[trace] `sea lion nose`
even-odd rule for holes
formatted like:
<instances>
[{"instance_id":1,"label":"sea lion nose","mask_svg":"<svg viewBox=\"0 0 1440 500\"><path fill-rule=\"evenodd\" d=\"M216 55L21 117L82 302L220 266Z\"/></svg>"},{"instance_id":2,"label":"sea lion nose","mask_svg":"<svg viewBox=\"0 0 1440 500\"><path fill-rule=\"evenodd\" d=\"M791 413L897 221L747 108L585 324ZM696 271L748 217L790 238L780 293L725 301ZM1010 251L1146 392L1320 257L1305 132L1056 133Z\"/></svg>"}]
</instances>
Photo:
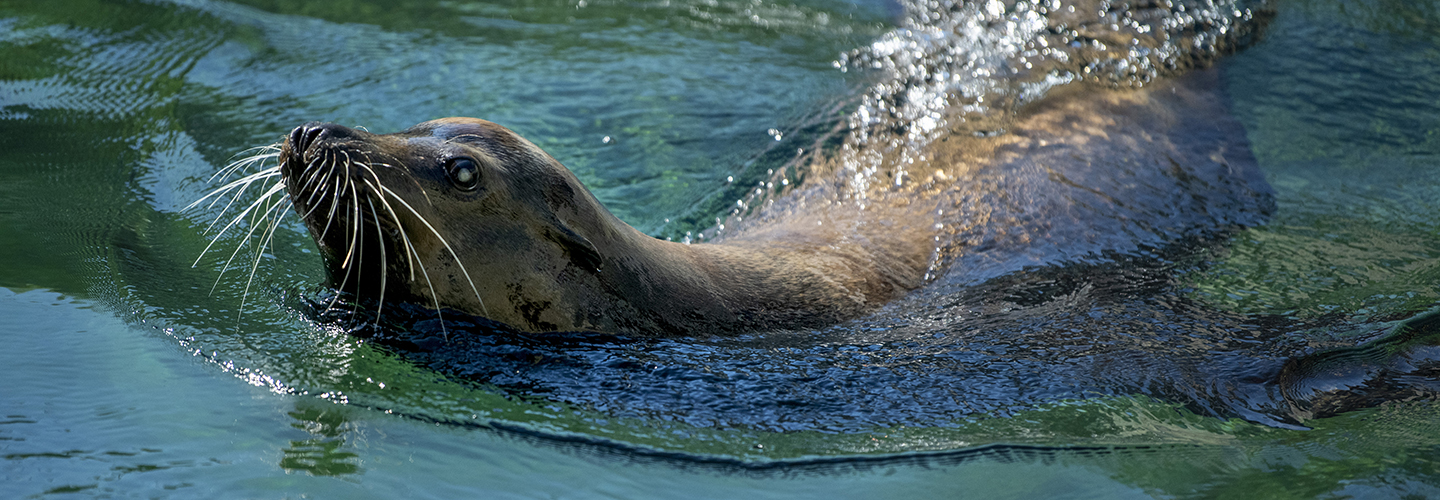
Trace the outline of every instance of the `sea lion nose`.
<instances>
[{"instance_id":1,"label":"sea lion nose","mask_svg":"<svg viewBox=\"0 0 1440 500\"><path fill-rule=\"evenodd\" d=\"M323 148L349 140L363 139L366 133L335 124L319 122L308 122L291 130L281 148L281 173L288 177L292 177L306 170L312 162L325 157L322 153Z\"/></svg>"},{"instance_id":2,"label":"sea lion nose","mask_svg":"<svg viewBox=\"0 0 1440 500\"><path fill-rule=\"evenodd\" d=\"M310 122L294 128L290 133L287 139L287 144L292 152L300 153L308 149L309 147L319 135L321 124L316 122Z\"/></svg>"},{"instance_id":3,"label":"sea lion nose","mask_svg":"<svg viewBox=\"0 0 1440 500\"><path fill-rule=\"evenodd\" d=\"M334 123L310 122L299 126L292 130L288 137L288 143L292 152L302 154L310 149L316 142L327 139L332 140L341 140L358 136L357 131Z\"/></svg>"}]
</instances>

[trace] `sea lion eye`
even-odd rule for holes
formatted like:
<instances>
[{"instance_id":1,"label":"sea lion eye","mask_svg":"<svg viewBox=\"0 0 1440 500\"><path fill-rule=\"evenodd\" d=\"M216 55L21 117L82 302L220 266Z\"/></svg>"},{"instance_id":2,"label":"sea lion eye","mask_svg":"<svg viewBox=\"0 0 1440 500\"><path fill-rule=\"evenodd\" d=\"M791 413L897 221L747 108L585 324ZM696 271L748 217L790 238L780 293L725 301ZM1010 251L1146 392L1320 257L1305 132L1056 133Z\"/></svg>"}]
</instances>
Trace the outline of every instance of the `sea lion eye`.
<instances>
[{"instance_id":1,"label":"sea lion eye","mask_svg":"<svg viewBox=\"0 0 1440 500\"><path fill-rule=\"evenodd\" d=\"M473 190L479 185L479 175L478 168L474 161L468 158L455 158L448 161L447 168L450 177L453 183L462 190L469 191Z\"/></svg>"}]
</instances>

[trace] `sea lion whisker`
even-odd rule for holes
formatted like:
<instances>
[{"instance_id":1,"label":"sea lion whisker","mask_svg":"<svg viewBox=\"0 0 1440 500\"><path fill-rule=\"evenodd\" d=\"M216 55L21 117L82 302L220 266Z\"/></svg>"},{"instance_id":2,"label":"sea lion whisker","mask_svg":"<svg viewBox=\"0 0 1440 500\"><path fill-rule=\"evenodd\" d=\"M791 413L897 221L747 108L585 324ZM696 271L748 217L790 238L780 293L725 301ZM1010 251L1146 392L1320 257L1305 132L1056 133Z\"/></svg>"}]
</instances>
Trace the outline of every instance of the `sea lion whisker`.
<instances>
[{"instance_id":1,"label":"sea lion whisker","mask_svg":"<svg viewBox=\"0 0 1440 500\"><path fill-rule=\"evenodd\" d=\"M317 241L323 241L328 233L333 223L335 217L338 213L338 208L341 190L340 185L342 181L339 177L335 177L334 187L334 192L330 195L332 202L326 217L326 224L319 237L316 238ZM326 189L330 189L327 183Z\"/></svg>"},{"instance_id":2,"label":"sea lion whisker","mask_svg":"<svg viewBox=\"0 0 1440 500\"><path fill-rule=\"evenodd\" d=\"M381 150L382 151L366 151L362 152L366 157L367 163L393 168L398 168L389 163L374 163L372 158L370 156L371 153L382 155L389 158L390 160L403 166L405 162L399 158L385 151Z\"/></svg>"},{"instance_id":3,"label":"sea lion whisker","mask_svg":"<svg viewBox=\"0 0 1440 500\"><path fill-rule=\"evenodd\" d=\"M360 227L357 215L352 219L352 225L344 227L349 239L345 240L347 257L346 262L357 253L356 249ZM357 285L357 292L354 299L359 300L358 285L361 280L359 265L349 266L342 264L341 268L345 272L337 289L342 291L346 289L352 278ZM359 214L358 201L355 197L349 198L351 209L344 209ZM326 308L327 312L340 300L340 295L337 295ZM352 308L350 317L352 324L356 310ZM346 181L346 186L350 185L349 181ZM363 246L359 249L363 252ZM341 187L342 191L347 188Z\"/></svg>"},{"instance_id":4,"label":"sea lion whisker","mask_svg":"<svg viewBox=\"0 0 1440 500\"><path fill-rule=\"evenodd\" d=\"M406 278L410 281L414 281L414 271L416 267L415 263L419 256L408 236L403 226L399 224L398 216L383 198L381 198L382 204L390 212L392 220L396 221L397 228L397 232L401 237L402 243L410 250L404 253L408 276Z\"/></svg>"},{"instance_id":5,"label":"sea lion whisker","mask_svg":"<svg viewBox=\"0 0 1440 500\"><path fill-rule=\"evenodd\" d=\"M230 231L230 229L242 220L254 209L263 203L268 203L276 191L275 186L271 186L267 196L260 196L244 210L242 210L223 228L211 238L209 244L204 245L204 249L195 257L194 262L190 262L190 268L199 267L200 263L204 259L204 255L209 254L211 248L217 244L225 233ZM245 245L245 241L248 241L249 235L246 235L246 238L241 240L239 246L235 246L238 253L240 246ZM213 227L223 216L223 212L221 218L216 218L216 222L209 223ZM206 233L210 233L210 229L206 228ZM212 293L215 291L212 286ZM228 261L225 265L229 265ZM268 210L268 205L265 209ZM223 276L223 268L222 273Z\"/></svg>"},{"instance_id":6,"label":"sea lion whisker","mask_svg":"<svg viewBox=\"0 0 1440 500\"><path fill-rule=\"evenodd\" d=\"M357 163L347 150L337 153L345 158L343 167L351 192L352 220L353 232L352 232L349 252L353 255L353 266L346 272L354 271L357 290L355 307L351 308L349 321L353 325L360 310L358 301L360 297L358 291L365 279L363 275L367 270L364 264L365 252L367 246L362 239L363 233L366 229L363 223L363 209L359 202L361 198L354 174ZM377 233L376 237L383 251L383 234ZM380 295L383 301L383 287ZM366 196L367 204L370 196Z\"/></svg>"},{"instance_id":7,"label":"sea lion whisker","mask_svg":"<svg viewBox=\"0 0 1440 500\"><path fill-rule=\"evenodd\" d=\"M269 203L263 211L255 212L251 220L251 228L241 240L241 242L227 259L210 291L213 294L220 281L228 270L240 251L244 248L247 243L251 241L254 233L276 208L281 206L285 200L284 198L277 201L271 196L267 194L256 201L258 203L263 201ZM236 221L232 221L232 225L245 215L243 212ZM241 308L243 309L244 294L242 300ZM248 283L245 292L248 295ZM220 235L226 231L223 229ZM255 205L256 204L252 204L252 209ZM201 253L203 258L204 252ZM247 212L251 210L247 208Z\"/></svg>"},{"instance_id":8,"label":"sea lion whisker","mask_svg":"<svg viewBox=\"0 0 1440 500\"><path fill-rule=\"evenodd\" d=\"M240 156L255 151L273 151L269 153L253 155L233 161L208 178L206 182L209 183L214 182L216 178L223 178L237 171L269 158L277 158L280 153L280 148L276 145L270 145L251 148L236 154L235 156Z\"/></svg>"},{"instance_id":9,"label":"sea lion whisker","mask_svg":"<svg viewBox=\"0 0 1440 500\"><path fill-rule=\"evenodd\" d=\"M248 166L266 159L275 158L279 156L281 149L275 145L269 145L249 149L237 154L233 158L252 152L254 153L247 156L232 161L214 174L212 174L212 180L217 176L227 175Z\"/></svg>"},{"instance_id":10,"label":"sea lion whisker","mask_svg":"<svg viewBox=\"0 0 1440 500\"><path fill-rule=\"evenodd\" d=\"M346 269L346 277L340 281L340 290L344 290L353 274L358 285L360 281L360 267L359 262L351 268L350 262L356 255L356 249L360 241L360 200L355 196L350 196L350 225L346 226L346 232L348 236L346 243L346 259L340 263L340 269ZM354 183L349 181L347 173L346 186L354 194ZM361 297L357 287L356 294L357 301ZM354 320L353 313L350 320Z\"/></svg>"},{"instance_id":11,"label":"sea lion whisker","mask_svg":"<svg viewBox=\"0 0 1440 500\"><path fill-rule=\"evenodd\" d=\"M268 211L265 216L272 219L266 231L262 234L260 243L256 248L255 257L252 263L252 268L243 291L238 314L243 315L244 306L248 298L248 293L253 283L259 264L265 253L265 249L272 244L275 232L293 202L287 206L285 198L273 205L272 210ZM270 214L274 212L279 212L271 218Z\"/></svg>"},{"instance_id":12,"label":"sea lion whisker","mask_svg":"<svg viewBox=\"0 0 1440 500\"><path fill-rule=\"evenodd\" d=\"M312 173L310 179L299 189L302 193L312 185L317 182L324 185L328 179L332 178L335 168L333 164L323 163L317 166L311 164L308 167ZM310 195L306 200L306 205L311 205L319 194L327 191L318 187L310 191ZM310 216L307 212L306 217Z\"/></svg>"},{"instance_id":13,"label":"sea lion whisker","mask_svg":"<svg viewBox=\"0 0 1440 500\"><path fill-rule=\"evenodd\" d=\"M345 176L346 184L351 194L351 204L353 209L351 211L353 215L352 220L354 231L350 234L351 238L347 253L345 258L341 265L342 268L346 267L350 262L354 255L354 251L359 235L360 209L358 201L358 193L350 173L351 167L348 160L348 155L346 155L347 163L343 168Z\"/></svg>"},{"instance_id":14,"label":"sea lion whisker","mask_svg":"<svg viewBox=\"0 0 1440 500\"><path fill-rule=\"evenodd\" d=\"M365 257L364 253L367 246L359 239L365 229L363 225L363 209L358 202L361 198L356 181L352 176L356 169L364 169L369 167L363 162L357 161L346 150L338 153L344 156L345 160L344 170L347 178L347 182L351 189L355 233L352 237L351 251L359 250L354 253L357 288L362 281L366 267L363 263ZM379 299L383 305L386 274L385 267L387 263L385 259L385 251L383 239L383 231L379 225L378 214L375 218L377 232L376 238L381 248L381 289ZM368 190L365 199L373 215L375 212ZM351 324L359 311L358 307L351 310ZM363 182L367 180L362 175L357 179ZM378 324L380 310L378 307L376 320Z\"/></svg>"},{"instance_id":15,"label":"sea lion whisker","mask_svg":"<svg viewBox=\"0 0 1440 500\"><path fill-rule=\"evenodd\" d=\"M301 217L307 219L322 205L314 203L317 196L321 196L326 190L322 189L326 183L327 176L324 178L317 178L318 182L322 185L312 190L304 202L304 205L309 207L304 215L303 213ZM302 188L301 193L305 189L309 188Z\"/></svg>"},{"instance_id":16,"label":"sea lion whisker","mask_svg":"<svg viewBox=\"0 0 1440 500\"><path fill-rule=\"evenodd\" d=\"M245 192L252 183L246 183L230 199L225 206L207 226L201 235L208 235L213 230L214 226L220 222L233 206L235 202L239 201L243 196ZM214 204L218 202L222 198L216 197L214 202L207 206L207 209L213 208ZM273 184L270 188L274 188Z\"/></svg>"},{"instance_id":17,"label":"sea lion whisker","mask_svg":"<svg viewBox=\"0 0 1440 500\"><path fill-rule=\"evenodd\" d=\"M254 180L260 178L272 176L279 173L279 164L246 175L240 178L228 181L210 193L197 200L188 206L192 207L201 203L206 199L215 196L217 192L223 192L229 189L234 189L234 187Z\"/></svg>"},{"instance_id":18,"label":"sea lion whisker","mask_svg":"<svg viewBox=\"0 0 1440 500\"><path fill-rule=\"evenodd\" d=\"M380 284L380 292L375 321L377 326L382 313L388 273L387 271L388 263L385 246L383 242L378 245L380 248L382 266L380 270L381 277ZM375 209L373 201L367 197L367 203L371 211L377 233L377 238L383 239L383 231L380 225L379 215Z\"/></svg>"},{"instance_id":19,"label":"sea lion whisker","mask_svg":"<svg viewBox=\"0 0 1440 500\"><path fill-rule=\"evenodd\" d=\"M322 167L333 164L329 158L331 153L327 151L315 156L308 160L303 160L307 169L318 170Z\"/></svg>"},{"instance_id":20,"label":"sea lion whisker","mask_svg":"<svg viewBox=\"0 0 1440 500\"><path fill-rule=\"evenodd\" d=\"M371 185L368 180L363 180L373 192L380 193L379 198L383 207L387 210L395 224L397 233L399 234L404 245L413 251L413 246L410 242L404 227L401 223L397 214L385 198L383 192L377 186L382 185L377 176L375 185ZM404 252L410 282L414 280L414 262L411 258L410 252ZM418 252L414 252L417 258L418 258ZM372 170L371 174L376 175Z\"/></svg>"},{"instance_id":21,"label":"sea lion whisker","mask_svg":"<svg viewBox=\"0 0 1440 500\"><path fill-rule=\"evenodd\" d=\"M340 268L346 270L342 278L341 282L337 288L343 291L350 280L351 274L355 272L355 268L347 267L343 262ZM348 226L345 229L351 238L347 244L347 253L346 262L347 264L354 251L356 233L352 233L352 228ZM335 305L341 296L337 295L325 309L328 311ZM357 207L356 213L358 213L358 202L352 197L350 200L352 206ZM358 221L354 226L358 228ZM343 191L345 187L339 187Z\"/></svg>"},{"instance_id":22,"label":"sea lion whisker","mask_svg":"<svg viewBox=\"0 0 1440 500\"><path fill-rule=\"evenodd\" d=\"M277 164L270 167L261 169L257 171L227 182L211 191L185 208L187 209L196 206L208 199L213 198L217 198L225 193L248 185L256 181L266 178L280 175L280 166ZM213 200L210 206L214 206ZM207 181L208 184L214 181ZM214 179L213 175L210 179Z\"/></svg>"},{"instance_id":23,"label":"sea lion whisker","mask_svg":"<svg viewBox=\"0 0 1440 500\"><path fill-rule=\"evenodd\" d=\"M409 270L409 280L414 281L414 270L418 267L430 293L442 331L442 337L448 341L448 332L445 327L440 305L438 301L438 294L435 290L427 271L424 266L416 266L414 262L423 258L408 237L403 225L400 223L398 215L385 199L385 192L393 196L395 194L387 188L384 188L377 177L377 186L370 186L376 188L376 192L380 193L379 197L382 203L390 213L395 222L406 251L407 266ZM404 201L397 198L397 201Z\"/></svg>"},{"instance_id":24,"label":"sea lion whisker","mask_svg":"<svg viewBox=\"0 0 1440 500\"><path fill-rule=\"evenodd\" d=\"M330 231L330 227L336 219L337 207L340 203L340 179L336 179L334 191L330 196L330 209L325 214L325 228L321 230L320 235L314 241L324 241L325 237ZM330 183L325 183L324 190L331 190ZM311 215L307 212L307 218Z\"/></svg>"},{"instance_id":25,"label":"sea lion whisker","mask_svg":"<svg viewBox=\"0 0 1440 500\"><path fill-rule=\"evenodd\" d=\"M332 169L315 167L310 167L304 178L297 188L297 192L303 193L310 189L316 182L323 182L323 179L330 174ZM313 200L314 191L311 191L312 197L306 201Z\"/></svg>"},{"instance_id":26,"label":"sea lion whisker","mask_svg":"<svg viewBox=\"0 0 1440 500\"><path fill-rule=\"evenodd\" d=\"M229 189L234 189L234 186L244 183L246 184L264 178L280 175L280 167L278 164L251 173L234 180L227 182L218 188L217 191Z\"/></svg>"},{"instance_id":27,"label":"sea lion whisker","mask_svg":"<svg viewBox=\"0 0 1440 500\"><path fill-rule=\"evenodd\" d=\"M330 170L344 173L344 175L336 174L336 190L334 195L337 201L347 201L353 204L353 199L342 199L345 193L349 188L349 176L344 167L338 164L339 161L338 154L327 150L324 154L327 158L325 163ZM344 212L350 209L341 204L334 207L335 210L330 214L332 219ZM342 225L342 229L344 229L346 236L341 239L342 242L349 240L349 236L351 232L351 227ZM345 262L349 261L349 252L353 250L347 246L346 250L347 254ZM342 263L341 268L346 270L346 265Z\"/></svg>"},{"instance_id":28,"label":"sea lion whisker","mask_svg":"<svg viewBox=\"0 0 1440 500\"><path fill-rule=\"evenodd\" d=\"M425 280L427 288L431 291L432 302L435 306L437 318L440 322L442 333L442 337L448 342L448 332L445 327L443 319L443 314L438 299L438 294L433 287L433 283L428 275L428 271L422 266L420 266L421 273ZM409 250L415 253L415 258L420 259L418 252L412 245Z\"/></svg>"},{"instance_id":29,"label":"sea lion whisker","mask_svg":"<svg viewBox=\"0 0 1440 500\"><path fill-rule=\"evenodd\" d=\"M258 220L262 222L269 218L270 225L261 237L260 250L263 251L266 247L271 246L279 225L285 216L294 205L293 200L283 196L278 199L266 213Z\"/></svg>"},{"instance_id":30,"label":"sea lion whisker","mask_svg":"<svg viewBox=\"0 0 1440 500\"><path fill-rule=\"evenodd\" d=\"M410 251L404 252L408 274L408 280L413 281L414 277L415 260L411 258L411 253L415 253L415 258L419 257L418 251L415 251L413 245L410 241L404 226L401 222L398 214L386 199L383 191L376 186L382 185L377 177L375 185L370 185L369 181L366 181L367 186L371 188L374 192L379 193L378 197L396 227L396 232L400 235L402 242Z\"/></svg>"},{"instance_id":31,"label":"sea lion whisker","mask_svg":"<svg viewBox=\"0 0 1440 500\"><path fill-rule=\"evenodd\" d=\"M267 247L273 249L273 241L278 229L278 227L288 213L288 209L294 206L292 201L287 204L287 200L281 199L273 211L274 216L266 215L270 220L270 225L262 235L259 247L259 251L264 252Z\"/></svg>"},{"instance_id":32,"label":"sea lion whisker","mask_svg":"<svg viewBox=\"0 0 1440 500\"><path fill-rule=\"evenodd\" d=\"M433 202L428 195L428 191L424 189L416 179L412 178L410 180L415 183L420 192L425 199L427 204L428 205L433 207L434 203Z\"/></svg>"},{"instance_id":33,"label":"sea lion whisker","mask_svg":"<svg viewBox=\"0 0 1440 500\"><path fill-rule=\"evenodd\" d=\"M275 166L246 176L227 183L216 188L200 198L183 208L182 211L187 211L199 205L208 199L214 198L209 207L213 207L225 193L237 189L242 189L262 179L275 176L280 175L279 167Z\"/></svg>"},{"instance_id":34,"label":"sea lion whisker","mask_svg":"<svg viewBox=\"0 0 1440 500\"><path fill-rule=\"evenodd\" d=\"M274 194L284 190L285 186L281 183L277 183L264 193L256 200L249 205L228 224L216 234L202 251L200 255L192 265L192 268L196 267L200 261L209 250L221 237L226 232L262 203L270 200ZM254 228L252 227L251 232L246 235L246 240L253 232ZM232 253L231 260L235 254ZM229 260L226 265L228 268ZM237 253L239 249L237 246Z\"/></svg>"},{"instance_id":35,"label":"sea lion whisker","mask_svg":"<svg viewBox=\"0 0 1440 500\"><path fill-rule=\"evenodd\" d=\"M364 281L365 267L363 263L366 246L361 238L365 229L363 225L363 210L358 202L360 198L356 197L352 204L355 214L354 224L356 241L352 242L352 247L356 248L354 265L352 269L356 277L356 303L350 309L349 324L354 326L356 317L360 311L360 301L361 297L359 293L360 287ZM353 167L347 162L346 169Z\"/></svg>"},{"instance_id":36,"label":"sea lion whisker","mask_svg":"<svg viewBox=\"0 0 1440 500\"><path fill-rule=\"evenodd\" d=\"M489 314L488 309L484 304L483 299L478 292L478 290L463 264L463 260L438 230L416 210L397 194L382 185L380 188L393 197L403 206L411 212L428 229L433 233L455 260L457 266L465 277L481 306L483 312L488 316Z\"/></svg>"},{"instance_id":37,"label":"sea lion whisker","mask_svg":"<svg viewBox=\"0 0 1440 500\"><path fill-rule=\"evenodd\" d=\"M445 327L443 319L443 314L438 299L438 292L434 289L433 284L424 266L418 266L430 292L431 297L439 320L442 332L442 338L448 341L448 332ZM407 237L404 241L409 251L414 254L414 259L421 259L417 249L411 244ZM411 280L413 280L414 268L418 267L411 264ZM404 235L403 229L401 230L402 236Z\"/></svg>"},{"instance_id":38,"label":"sea lion whisker","mask_svg":"<svg viewBox=\"0 0 1440 500\"><path fill-rule=\"evenodd\" d=\"M357 162L357 164L364 168L369 169L374 165L379 165L393 168L393 166L388 164L382 163L378 163L373 159L368 151L358 151L364 158L364 162Z\"/></svg>"},{"instance_id":39,"label":"sea lion whisker","mask_svg":"<svg viewBox=\"0 0 1440 500\"><path fill-rule=\"evenodd\" d=\"M317 183L322 185L326 183L328 179L332 177L334 169L332 165L330 168L314 168L310 177L302 186L298 188L298 192L303 193L307 190L310 190L310 194L305 201L305 205L311 207L303 217L308 218L309 216L317 206L314 202L318 196L328 191L317 187L312 190L311 187Z\"/></svg>"}]
</instances>

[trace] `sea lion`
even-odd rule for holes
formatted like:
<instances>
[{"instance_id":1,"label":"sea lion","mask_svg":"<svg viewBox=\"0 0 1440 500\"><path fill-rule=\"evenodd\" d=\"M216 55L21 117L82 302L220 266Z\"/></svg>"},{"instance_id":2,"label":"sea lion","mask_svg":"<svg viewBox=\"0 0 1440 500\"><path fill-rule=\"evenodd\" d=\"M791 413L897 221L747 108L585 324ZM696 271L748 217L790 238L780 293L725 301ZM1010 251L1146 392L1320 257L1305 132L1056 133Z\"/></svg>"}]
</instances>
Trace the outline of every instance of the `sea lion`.
<instances>
[{"instance_id":1,"label":"sea lion","mask_svg":"<svg viewBox=\"0 0 1440 500\"><path fill-rule=\"evenodd\" d=\"M309 123L295 128L282 142L225 170L225 174L274 158L277 165L240 178L196 202L275 180L221 232L252 213L271 220L259 247L271 239L281 212L293 206L315 238L334 286L360 300L411 302L485 317L524 331L578 330L637 335L693 335L820 326L864 315L930 282L949 286L1102 253L1122 253L1264 220L1270 194L1246 145L1243 130L1226 111L1215 70L1184 72L1246 43L1263 23L1247 9L1211 8L1196 16L1186 4L1086 2L949 5L925 17L926 29L893 31L868 49L841 56L863 66L895 70L889 84L874 86L851 118L842 149L807 144L806 183L758 211L726 221L724 234L695 245L658 240L633 229L608 212L563 165L531 143L500 125L469 117L428 121L394 134L374 134L333 124Z\"/></svg>"},{"instance_id":2,"label":"sea lion","mask_svg":"<svg viewBox=\"0 0 1440 500\"><path fill-rule=\"evenodd\" d=\"M936 170L901 193L871 192L862 204L814 194L831 188L824 182L787 198L769 217L759 217L713 243L687 244L655 239L625 224L604 208L566 168L535 145L500 125L474 118L447 118L425 122L394 134L376 134L332 124L308 123L295 128L273 154L288 198L318 244L334 286L361 299L414 302L484 317L523 331L592 331L633 335L697 335L822 326L858 317L914 290L956 255L1021 255L1038 246L1071 246L1083 252L1106 251L1109 239L1137 238L1133 233L1179 235L1222 228L1263 209L1268 192L1244 143L1242 130L1224 113L1213 70L1131 92L1063 92L1024 111L1007 134L958 138L932 150Z\"/></svg>"}]
</instances>

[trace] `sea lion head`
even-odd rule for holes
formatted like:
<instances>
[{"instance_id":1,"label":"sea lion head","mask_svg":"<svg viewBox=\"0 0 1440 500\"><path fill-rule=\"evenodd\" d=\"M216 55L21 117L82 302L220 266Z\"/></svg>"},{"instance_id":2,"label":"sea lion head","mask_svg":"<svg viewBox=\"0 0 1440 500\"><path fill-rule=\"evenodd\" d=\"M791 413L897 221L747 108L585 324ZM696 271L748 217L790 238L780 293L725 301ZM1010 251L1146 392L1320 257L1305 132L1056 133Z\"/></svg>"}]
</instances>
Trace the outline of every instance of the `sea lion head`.
<instances>
[{"instance_id":1,"label":"sea lion head","mask_svg":"<svg viewBox=\"0 0 1440 500\"><path fill-rule=\"evenodd\" d=\"M600 219L609 215L561 164L533 144L500 125L474 118L448 118L425 122L394 134L376 134L327 123L308 123L295 128L281 145L280 168L289 196L317 244L334 285L363 299L412 301L429 306L461 310L530 330L549 330L565 322L550 317L563 308L567 292L605 265L591 238L604 231Z\"/></svg>"}]
</instances>

